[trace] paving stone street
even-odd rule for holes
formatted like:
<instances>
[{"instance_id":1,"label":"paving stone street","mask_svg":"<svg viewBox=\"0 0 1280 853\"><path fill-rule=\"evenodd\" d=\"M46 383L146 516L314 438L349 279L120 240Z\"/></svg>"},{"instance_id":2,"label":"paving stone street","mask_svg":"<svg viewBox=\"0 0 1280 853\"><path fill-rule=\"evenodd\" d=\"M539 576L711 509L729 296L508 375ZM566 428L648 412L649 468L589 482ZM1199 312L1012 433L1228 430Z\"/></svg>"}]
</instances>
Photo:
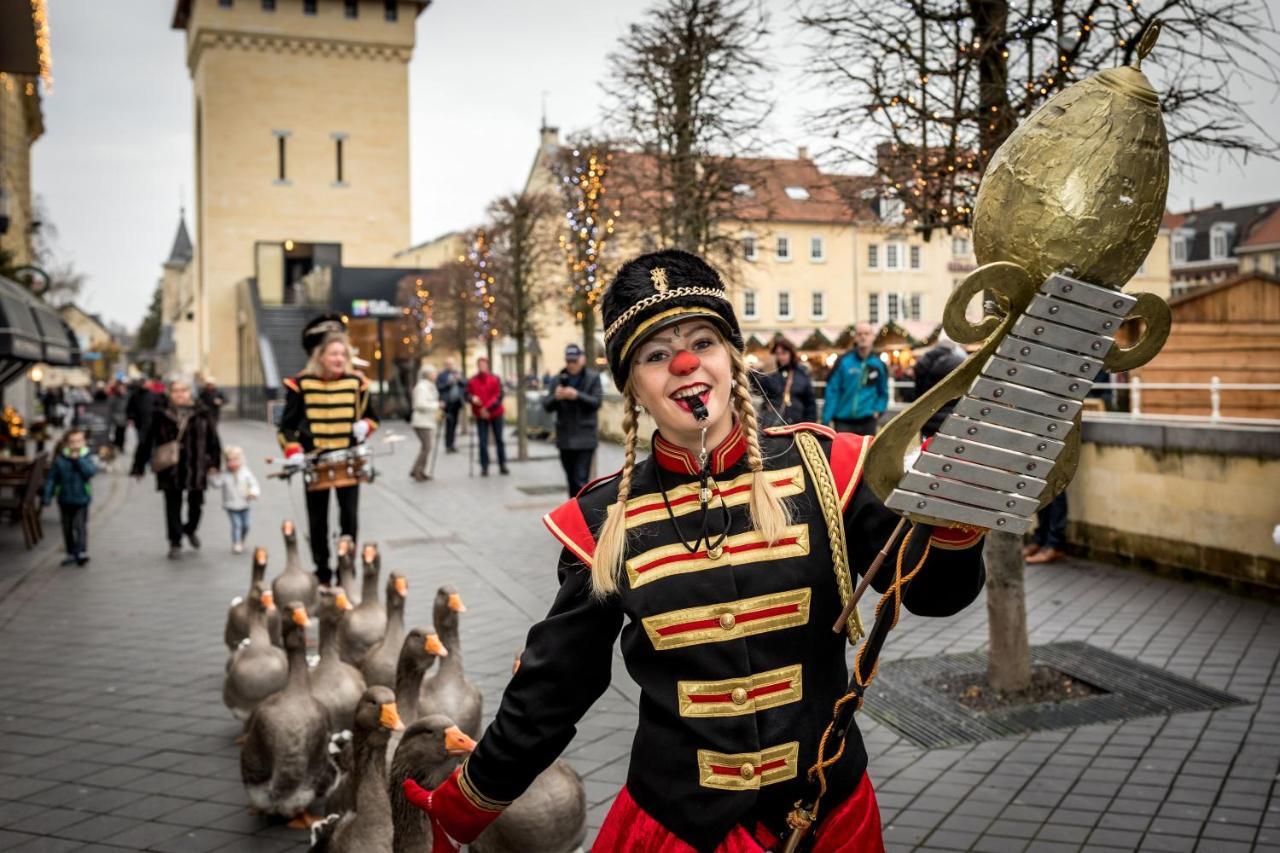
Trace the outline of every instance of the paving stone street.
<instances>
[{"instance_id":1,"label":"paving stone street","mask_svg":"<svg viewBox=\"0 0 1280 853\"><path fill-rule=\"evenodd\" d=\"M220 700L226 650L221 638L228 601L248 588L249 558L230 554L228 520L211 491L201 532L204 548L167 561L162 502L152 479L132 481L120 470L100 476L91 513L89 565L63 568L56 511L44 514L45 540L24 552L17 526L0 531L0 851L302 851L306 834L250 815L239 776L236 722ZM1211 712L1161 716L924 751L865 715L861 720L889 849L1053 853L1079 850L1280 851L1280 677L1280 607L1224 591L1074 558L1027 571L1028 617L1033 644L1080 640L1237 695L1246 703ZM548 489L564 482L554 448L534 441L531 462L513 463L511 477L469 478L466 452L441 458L433 483L417 484L406 476L417 444L410 439L379 463L379 481L361 491L361 538L381 545L384 569L405 572L411 580L406 625L430 624L430 602L438 584L454 582L467 603L461 638L467 672L484 692L486 718L492 715L529 626L544 614L554 595L557 546L537 519L563 498ZM585 779L592 839L625 777L639 694L616 657L614 685L584 719L565 757ZM955 619L933 620L904 615L886 648L886 660L980 650L988 637L982 599ZM305 527L300 487L263 479L264 496L254 509L250 541L270 549L269 578L284 565L280 523L292 517ZM268 472L262 460L276 449L265 424L229 421L221 427L225 444L242 444L259 479ZM600 470L610 470L621 454L611 445L603 450Z\"/></svg>"}]
</instances>

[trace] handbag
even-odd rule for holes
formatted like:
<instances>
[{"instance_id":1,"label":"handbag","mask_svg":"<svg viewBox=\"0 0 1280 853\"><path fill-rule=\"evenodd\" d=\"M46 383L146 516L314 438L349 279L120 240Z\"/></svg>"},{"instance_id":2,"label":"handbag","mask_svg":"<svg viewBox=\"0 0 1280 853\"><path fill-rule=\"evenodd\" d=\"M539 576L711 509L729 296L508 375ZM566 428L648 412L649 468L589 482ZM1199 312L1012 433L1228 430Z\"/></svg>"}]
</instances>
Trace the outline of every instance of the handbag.
<instances>
[{"instance_id":1,"label":"handbag","mask_svg":"<svg viewBox=\"0 0 1280 853\"><path fill-rule=\"evenodd\" d=\"M159 473L176 466L180 460L181 444L186 427L186 422L180 426L177 438L159 445L153 449L150 464L154 473Z\"/></svg>"}]
</instances>

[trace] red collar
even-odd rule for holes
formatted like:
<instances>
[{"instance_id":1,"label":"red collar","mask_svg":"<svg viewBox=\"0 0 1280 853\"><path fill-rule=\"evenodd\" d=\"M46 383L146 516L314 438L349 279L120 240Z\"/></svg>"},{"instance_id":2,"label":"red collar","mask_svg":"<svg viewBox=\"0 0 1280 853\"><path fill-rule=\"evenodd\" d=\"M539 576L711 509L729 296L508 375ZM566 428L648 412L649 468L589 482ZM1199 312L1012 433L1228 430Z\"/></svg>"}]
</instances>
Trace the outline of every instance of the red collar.
<instances>
[{"instance_id":1,"label":"red collar","mask_svg":"<svg viewBox=\"0 0 1280 853\"><path fill-rule=\"evenodd\" d=\"M696 475L700 473L700 468L696 454L663 438L659 433L655 432L652 444L654 458L664 469L678 473ZM717 475L735 465L745 452L747 447L746 436L740 428L735 428L720 444L710 451L709 458L712 474Z\"/></svg>"}]
</instances>

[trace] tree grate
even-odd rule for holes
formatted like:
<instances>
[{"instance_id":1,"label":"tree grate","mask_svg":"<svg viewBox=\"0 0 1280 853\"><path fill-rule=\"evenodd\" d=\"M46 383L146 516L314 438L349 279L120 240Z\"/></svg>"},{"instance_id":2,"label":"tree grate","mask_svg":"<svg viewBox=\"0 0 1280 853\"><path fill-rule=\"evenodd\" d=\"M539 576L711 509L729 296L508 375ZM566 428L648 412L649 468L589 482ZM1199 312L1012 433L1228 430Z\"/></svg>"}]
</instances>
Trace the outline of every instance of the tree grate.
<instances>
[{"instance_id":1,"label":"tree grate","mask_svg":"<svg viewBox=\"0 0 1280 853\"><path fill-rule=\"evenodd\" d=\"M987 653L978 652L895 661L881 666L866 696L864 712L920 748L935 749L1091 724L1121 721L1150 716L1214 709L1248 703L1236 696L1081 642L1064 642L1031 648L1032 663L1044 664L1098 688L1104 693L1056 703L1041 703L982 712L974 711L926 683L937 679L986 672Z\"/></svg>"}]
</instances>

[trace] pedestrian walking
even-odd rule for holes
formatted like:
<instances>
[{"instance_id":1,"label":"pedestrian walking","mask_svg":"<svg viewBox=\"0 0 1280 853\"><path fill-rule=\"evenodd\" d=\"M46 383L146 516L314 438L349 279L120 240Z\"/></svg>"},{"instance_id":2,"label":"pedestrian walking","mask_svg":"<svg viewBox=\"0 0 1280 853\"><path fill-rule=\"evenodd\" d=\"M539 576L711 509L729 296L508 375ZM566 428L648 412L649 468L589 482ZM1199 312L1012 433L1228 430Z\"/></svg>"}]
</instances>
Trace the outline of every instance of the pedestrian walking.
<instances>
[{"instance_id":1,"label":"pedestrian walking","mask_svg":"<svg viewBox=\"0 0 1280 853\"><path fill-rule=\"evenodd\" d=\"M579 720L607 689L614 669L613 652L619 633L627 671L639 683L638 725L627 778L593 844L594 853L778 850L805 795L824 744L822 815L815 828L817 850L882 851L879 811L867 773L868 755L855 724L842 737L823 734L835 703L848 695L847 637L831 630L854 583L900 522L859 478L870 441L810 423L758 432L740 329L722 279L703 260L671 250L641 256L623 266L601 300L610 373L623 390L625 459L622 471L598 481L545 517L546 526L563 547L558 568L560 588L547 619L534 626L493 721L466 760L432 791L405 780L405 797L430 815L436 851L470 842L516 800L570 742ZM949 616L969 605L983 589L981 532L922 527L903 556L913 578L903 604L917 615ZM657 425L652 456L637 461L638 410L648 411ZM875 588L887 590L891 579L881 575Z\"/></svg>"},{"instance_id":2,"label":"pedestrian walking","mask_svg":"<svg viewBox=\"0 0 1280 853\"><path fill-rule=\"evenodd\" d=\"M776 364L776 372L761 376L758 383L765 400L763 419L765 427L801 423L812 423L818 421L816 399L812 381L807 369L801 362L794 343L780 336L773 344L772 351Z\"/></svg>"},{"instance_id":3,"label":"pedestrian walking","mask_svg":"<svg viewBox=\"0 0 1280 853\"><path fill-rule=\"evenodd\" d=\"M854 348L839 356L828 378L824 400L823 423L833 426L836 431L864 435L874 435L877 429L879 416L888 408L888 371L885 364L872 350L875 337L875 329L869 323L859 323L855 328Z\"/></svg>"},{"instance_id":4,"label":"pedestrian walking","mask_svg":"<svg viewBox=\"0 0 1280 853\"><path fill-rule=\"evenodd\" d=\"M207 373L203 379L199 397L200 401L210 413L216 424L220 419L220 412L226 402L225 398L218 389L215 377Z\"/></svg>"},{"instance_id":5,"label":"pedestrian walking","mask_svg":"<svg viewBox=\"0 0 1280 853\"><path fill-rule=\"evenodd\" d=\"M495 444L500 473L507 476L510 472L507 467L503 433L503 390L501 380L489 370L489 359L480 356L477 360L477 372L468 382L466 388L477 430L481 476L487 476L490 460L488 449L488 439L491 434Z\"/></svg>"},{"instance_id":6,"label":"pedestrian walking","mask_svg":"<svg viewBox=\"0 0 1280 853\"><path fill-rule=\"evenodd\" d=\"M198 533L209 475L221 469L221 446L216 425L209 410L194 397L192 385L181 378L170 383L168 395L153 414L149 428L136 449L132 470L133 477L140 479L149 465L156 476L157 489L164 495L166 526L170 560L180 557L184 535L194 549L202 545ZM185 521L181 514L185 497L187 514Z\"/></svg>"},{"instance_id":7,"label":"pedestrian walking","mask_svg":"<svg viewBox=\"0 0 1280 853\"><path fill-rule=\"evenodd\" d=\"M941 332L939 338L935 345L923 354L916 363L914 379L915 399L919 399L965 361L966 353L962 348L948 337ZM926 438L934 436L955 407L958 400L953 400L940 407L924 424L921 429L922 436Z\"/></svg>"},{"instance_id":8,"label":"pedestrian walking","mask_svg":"<svg viewBox=\"0 0 1280 853\"><path fill-rule=\"evenodd\" d=\"M347 449L363 443L377 429L378 423L369 413L369 381L363 375L352 371L352 347L341 318L335 315L324 315L312 321L303 331L303 344L309 355L309 361L301 374L284 380L286 399L277 437L284 451L286 470L299 470L305 465L305 454ZM330 489L306 490L306 499L311 551L317 580L327 587L331 578L329 531L330 492L335 493L339 511L340 534L356 539L358 535L359 482L352 485Z\"/></svg>"},{"instance_id":9,"label":"pedestrian walking","mask_svg":"<svg viewBox=\"0 0 1280 853\"><path fill-rule=\"evenodd\" d=\"M43 502L45 506L57 499L63 533L65 554L61 565L84 565L90 560L87 551L87 530L89 507L92 500L92 479L97 472L96 462L86 443L86 435L83 429L74 427L64 435L61 447L56 453L44 485Z\"/></svg>"},{"instance_id":10,"label":"pedestrian walking","mask_svg":"<svg viewBox=\"0 0 1280 853\"><path fill-rule=\"evenodd\" d=\"M213 484L221 490L223 507L228 516L231 529L232 553L243 554L245 540L250 528L250 504L260 497L260 487L256 478L247 465L242 447L230 446L224 449L225 469L213 478Z\"/></svg>"},{"instance_id":11,"label":"pedestrian walking","mask_svg":"<svg viewBox=\"0 0 1280 853\"><path fill-rule=\"evenodd\" d=\"M1031 565L1053 563L1066 556L1067 528L1069 509L1067 494L1065 489L1055 496L1048 504L1037 511L1037 522L1032 541L1022 551L1027 564Z\"/></svg>"},{"instance_id":12,"label":"pedestrian walking","mask_svg":"<svg viewBox=\"0 0 1280 853\"><path fill-rule=\"evenodd\" d=\"M448 357L444 363L444 368L436 379L439 401L444 413L445 431L445 453L457 453L456 436L459 417L466 399L466 379L458 369L455 360Z\"/></svg>"},{"instance_id":13,"label":"pedestrian walking","mask_svg":"<svg viewBox=\"0 0 1280 853\"><path fill-rule=\"evenodd\" d=\"M126 418L134 427L137 440L140 444L148 431L160 395L153 392L147 379L142 378L135 381L131 387L126 405Z\"/></svg>"},{"instance_id":14,"label":"pedestrian walking","mask_svg":"<svg viewBox=\"0 0 1280 853\"><path fill-rule=\"evenodd\" d=\"M115 379L108 388L108 415L112 432L111 437L111 442L117 453L122 453L125 445L128 419L127 412L128 399L126 385L119 379Z\"/></svg>"},{"instance_id":15,"label":"pedestrian walking","mask_svg":"<svg viewBox=\"0 0 1280 853\"><path fill-rule=\"evenodd\" d=\"M411 419L411 425L420 443L419 451L410 473L411 478L421 482L431 479L428 468L432 451L435 445L436 433L441 413L436 371L433 365L424 364L420 371L419 378L413 389L413 409Z\"/></svg>"},{"instance_id":16,"label":"pedestrian walking","mask_svg":"<svg viewBox=\"0 0 1280 853\"><path fill-rule=\"evenodd\" d=\"M555 413L555 427L556 443L567 480L569 497L574 497L589 482L593 457L598 445L598 411L602 401L603 392L599 373L587 367L585 355L578 344L569 344L565 351L566 364L543 401L543 409Z\"/></svg>"}]
</instances>

